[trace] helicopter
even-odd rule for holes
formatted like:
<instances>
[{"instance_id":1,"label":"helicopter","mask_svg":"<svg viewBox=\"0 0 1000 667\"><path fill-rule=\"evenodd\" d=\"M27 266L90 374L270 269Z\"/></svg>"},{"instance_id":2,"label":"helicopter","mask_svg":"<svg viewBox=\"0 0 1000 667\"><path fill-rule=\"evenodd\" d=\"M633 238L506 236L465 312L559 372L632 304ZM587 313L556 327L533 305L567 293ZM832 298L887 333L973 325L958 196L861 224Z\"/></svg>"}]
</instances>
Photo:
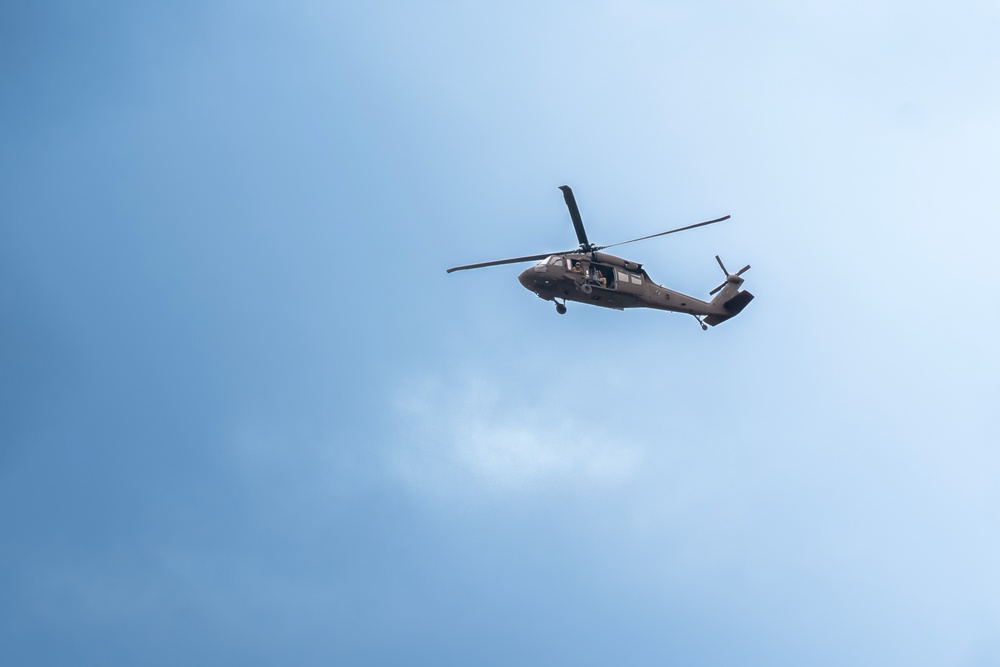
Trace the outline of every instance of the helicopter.
<instances>
[{"instance_id":1,"label":"helicopter","mask_svg":"<svg viewBox=\"0 0 1000 667\"><path fill-rule=\"evenodd\" d=\"M650 308L693 315L704 331L730 319L740 313L755 296L740 288L745 281L741 276L751 268L749 264L734 273L729 272L718 255L714 256L725 276L725 281L710 291L711 301L704 301L666 288L652 281L641 264L602 252L608 248L675 233L725 221L730 215L654 234L603 246L592 244L588 239L572 189L567 184L559 187L563 194L580 246L576 249L478 263L448 268L447 273L493 266L538 261L536 265L525 270L518 276L519 283L542 299L554 302L556 311L561 315L567 313L567 302L571 301L619 310L630 308Z\"/></svg>"}]
</instances>

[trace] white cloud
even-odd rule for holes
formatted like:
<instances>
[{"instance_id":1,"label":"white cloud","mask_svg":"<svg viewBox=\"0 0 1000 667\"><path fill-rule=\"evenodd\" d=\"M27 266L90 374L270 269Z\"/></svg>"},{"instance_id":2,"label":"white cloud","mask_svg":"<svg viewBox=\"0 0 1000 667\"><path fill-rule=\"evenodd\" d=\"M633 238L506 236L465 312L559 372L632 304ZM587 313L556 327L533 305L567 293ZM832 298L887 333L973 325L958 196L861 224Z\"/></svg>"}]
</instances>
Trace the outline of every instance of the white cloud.
<instances>
[{"instance_id":1,"label":"white cloud","mask_svg":"<svg viewBox=\"0 0 1000 667\"><path fill-rule=\"evenodd\" d=\"M527 491L555 485L592 484L615 484L629 477L642 457L641 449L591 427L587 407L552 394L551 386L529 387L530 397L519 391L517 397L505 396L489 382L480 379L447 384L435 379L413 384L401 391L395 402L402 434L390 453L391 468L408 484L422 493L447 496L466 493Z\"/></svg>"}]
</instances>

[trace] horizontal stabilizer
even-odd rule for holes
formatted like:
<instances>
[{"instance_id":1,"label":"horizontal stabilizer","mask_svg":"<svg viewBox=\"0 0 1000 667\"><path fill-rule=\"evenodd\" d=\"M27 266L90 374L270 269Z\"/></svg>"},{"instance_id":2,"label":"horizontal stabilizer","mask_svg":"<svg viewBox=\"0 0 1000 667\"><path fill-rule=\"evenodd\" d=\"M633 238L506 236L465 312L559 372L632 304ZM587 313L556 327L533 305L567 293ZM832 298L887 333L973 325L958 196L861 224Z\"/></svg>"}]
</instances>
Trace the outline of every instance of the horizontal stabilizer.
<instances>
[{"instance_id":1,"label":"horizontal stabilizer","mask_svg":"<svg viewBox=\"0 0 1000 667\"><path fill-rule=\"evenodd\" d=\"M704 318L704 322L712 326L715 326L733 317L741 312L754 298L753 294L747 291L741 291L723 304L724 309L727 311L727 315L709 315Z\"/></svg>"}]
</instances>

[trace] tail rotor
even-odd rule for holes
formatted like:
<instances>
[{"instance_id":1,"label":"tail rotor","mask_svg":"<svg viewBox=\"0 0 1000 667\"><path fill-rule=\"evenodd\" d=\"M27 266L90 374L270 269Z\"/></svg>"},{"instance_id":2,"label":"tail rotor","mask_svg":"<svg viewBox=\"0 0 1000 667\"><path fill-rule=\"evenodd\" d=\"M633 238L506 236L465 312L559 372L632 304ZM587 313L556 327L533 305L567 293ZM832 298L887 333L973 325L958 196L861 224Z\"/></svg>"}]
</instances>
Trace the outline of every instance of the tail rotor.
<instances>
[{"instance_id":1,"label":"tail rotor","mask_svg":"<svg viewBox=\"0 0 1000 667\"><path fill-rule=\"evenodd\" d=\"M745 280L741 278L742 274L751 268L749 264L744 267L735 273L730 274L723 263L720 257L716 254L715 258L726 277L726 281L710 291L709 295L714 295L731 283L738 285L742 284Z\"/></svg>"}]
</instances>

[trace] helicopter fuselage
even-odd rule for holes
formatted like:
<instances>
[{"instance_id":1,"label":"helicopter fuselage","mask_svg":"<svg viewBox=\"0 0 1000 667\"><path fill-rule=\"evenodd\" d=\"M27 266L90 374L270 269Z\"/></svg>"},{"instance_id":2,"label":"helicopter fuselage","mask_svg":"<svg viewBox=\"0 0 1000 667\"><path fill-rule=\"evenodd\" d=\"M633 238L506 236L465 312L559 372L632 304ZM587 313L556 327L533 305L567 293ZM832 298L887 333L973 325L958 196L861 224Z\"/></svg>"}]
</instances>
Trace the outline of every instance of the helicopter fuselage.
<instances>
[{"instance_id":1,"label":"helicopter fuselage","mask_svg":"<svg viewBox=\"0 0 1000 667\"><path fill-rule=\"evenodd\" d=\"M488 261L449 268L447 273L532 261L539 262L519 275L521 284L541 298L555 303L557 313L565 315L567 300L620 310L628 308L651 308L693 315L704 330L738 315L754 297L750 292L739 290L745 280L740 276L751 268L749 264L734 273L729 272L717 254L716 260L726 277L725 282L709 292L712 301L704 301L666 288L652 281L641 265L600 251L606 248L663 236L728 220L729 215L609 245L598 246L589 242L571 187L560 186L580 245L579 250L573 250Z\"/></svg>"},{"instance_id":2,"label":"helicopter fuselage","mask_svg":"<svg viewBox=\"0 0 1000 667\"><path fill-rule=\"evenodd\" d=\"M709 302L666 288L652 281L641 265L606 253L595 252L551 256L522 272L518 278L523 286L545 300L574 301L619 310L630 308L652 308L701 316L714 316L726 320L734 314L723 305L736 293L737 285L732 286L733 293Z\"/></svg>"}]
</instances>

